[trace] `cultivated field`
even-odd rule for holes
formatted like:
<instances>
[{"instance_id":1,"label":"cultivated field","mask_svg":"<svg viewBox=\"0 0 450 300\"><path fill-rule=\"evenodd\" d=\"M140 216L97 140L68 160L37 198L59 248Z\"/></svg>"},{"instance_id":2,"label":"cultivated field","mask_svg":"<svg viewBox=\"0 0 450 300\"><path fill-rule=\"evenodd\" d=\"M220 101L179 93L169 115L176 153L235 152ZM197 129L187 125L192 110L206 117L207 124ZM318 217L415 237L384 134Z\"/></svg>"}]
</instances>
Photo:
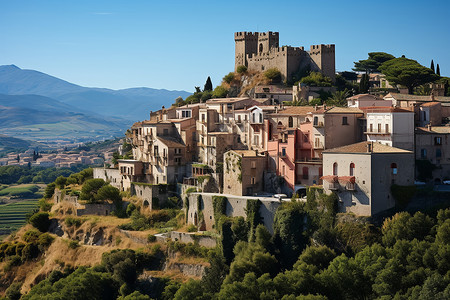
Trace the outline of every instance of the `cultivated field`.
<instances>
[{"instance_id":1,"label":"cultivated field","mask_svg":"<svg viewBox=\"0 0 450 300\"><path fill-rule=\"evenodd\" d=\"M12 232L23 226L26 222L26 215L38 207L38 198L43 197L39 186L32 184L25 184L21 185L4 185L0 186L0 240L1 240Z\"/></svg>"}]
</instances>

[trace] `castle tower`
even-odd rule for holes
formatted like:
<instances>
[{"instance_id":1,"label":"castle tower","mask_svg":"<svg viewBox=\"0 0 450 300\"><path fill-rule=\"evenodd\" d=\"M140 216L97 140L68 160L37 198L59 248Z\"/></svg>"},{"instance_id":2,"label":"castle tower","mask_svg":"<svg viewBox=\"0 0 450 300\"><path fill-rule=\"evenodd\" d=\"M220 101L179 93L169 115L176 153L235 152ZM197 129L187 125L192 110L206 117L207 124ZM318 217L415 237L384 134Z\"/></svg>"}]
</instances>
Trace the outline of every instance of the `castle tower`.
<instances>
[{"instance_id":1,"label":"castle tower","mask_svg":"<svg viewBox=\"0 0 450 300\"><path fill-rule=\"evenodd\" d=\"M274 32L268 31L269 32L259 33L258 40L258 53L265 53L269 52L272 48L278 48L279 46L279 34L278 32Z\"/></svg>"},{"instance_id":2,"label":"castle tower","mask_svg":"<svg viewBox=\"0 0 450 300\"><path fill-rule=\"evenodd\" d=\"M249 54L257 53L258 37L258 33L248 32L237 32L234 34L235 44L235 71L239 65L243 65L248 66L247 59L246 61L246 56Z\"/></svg>"},{"instance_id":3,"label":"castle tower","mask_svg":"<svg viewBox=\"0 0 450 300\"><path fill-rule=\"evenodd\" d=\"M335 44L329 44L325 45L321 44L319 45L311 45L309 53L311 60L311 71L321 72L322 74L331 78L334 83L335 77Z\"/></svg>"}]
</instances>

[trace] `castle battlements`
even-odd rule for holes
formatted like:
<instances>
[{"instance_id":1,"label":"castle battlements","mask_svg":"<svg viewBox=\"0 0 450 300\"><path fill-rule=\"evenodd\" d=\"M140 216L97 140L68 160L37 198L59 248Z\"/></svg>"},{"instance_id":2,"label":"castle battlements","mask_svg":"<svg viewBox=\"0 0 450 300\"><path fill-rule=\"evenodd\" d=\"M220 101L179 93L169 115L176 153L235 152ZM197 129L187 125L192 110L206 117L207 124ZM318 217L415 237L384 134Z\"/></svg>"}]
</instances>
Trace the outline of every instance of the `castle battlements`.
<instances>
[{"instance_id":1,"label":"castle battlements","mask_svg":"<svg viewBox=\"0 0 450 300\"><path fill-rule=\"evenodd\" d=\"M249 70L262 71L272 68L277 68L282 74L283 80L288 80L301 68L309 66L310 70L320 72L334 80L335 76L335 44L325 44L311 45L309 51L305 51L304 47L297 47L287 46L279 47L279 32L267 32L237 32L234 34L235 38L235 71L239 65L245 65Z\"/></svg>"}]
</instances>

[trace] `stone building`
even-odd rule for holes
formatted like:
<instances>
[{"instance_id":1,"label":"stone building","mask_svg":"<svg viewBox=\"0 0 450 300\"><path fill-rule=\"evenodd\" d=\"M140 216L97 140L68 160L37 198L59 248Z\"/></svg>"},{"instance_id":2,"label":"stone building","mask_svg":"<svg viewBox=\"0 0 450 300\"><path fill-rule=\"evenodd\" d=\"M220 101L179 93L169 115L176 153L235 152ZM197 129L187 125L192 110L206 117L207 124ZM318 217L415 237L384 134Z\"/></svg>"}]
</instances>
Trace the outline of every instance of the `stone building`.
<instances>
[{"instance_id":1,"label":"stone building","mask_svg":"<svg viewBox=\"0 0 450 300\"><path fill-rule=\"evenodd\" d=\"M324 75L330 77L334 82L335 76L335 44L323 45L311 45L309 51L305 51L303 47L279 46L279 32L237 32L234 34L235 44L235 70L242 65L246 66L249 70L260 71L264 71L271 68L276 68L281 72L283 80L290 80L295 73L303 69L320 72Z\"/></svg>"},{"instance_id":2,"label":"stone building","mask_svg":"<svg viewBox=\"0 0 450 300\"><path fill-rule=\"evenodd\" d=\"M224 165L223 172L224 176L223 191L225 194L240 195L238 196L247 195L253 195L262 192L264 188L263 184L264 172L266 169L266 156L262 155L259 155L257 151L245 150L232 150L224 153Z\"/></svg>"},{"instance_id":3,"label":"stone building","mask_svg":"<svg viewBox=\"0 0 450 300\"><path fill-rule=\"evenodd\" d=\"M415 135L415 155L417 160L427 160L437 168L430 170L431 172L433 181L437 183L450 179L450 126L428 126L426 127L422 127L416 128ZM418 168L418 173L422 171Z\"/></svg>"},{"instance_id":4,"label":"stone building","mask_svg":"<svg viewBox=\"0 0 450 300\"><path fill-rule=\"evenodd\" d=\"M384 145L380 143L366 141L358 143L324 151L323 154L323 171L324 191L328 194L335 191L339 199L339 212L352 212L359 216L370 216L394 207L396 203L391 192L391 187L393 184L407 186L414 184L414 156L413 152Z\"/></svg>"}]
</instances>

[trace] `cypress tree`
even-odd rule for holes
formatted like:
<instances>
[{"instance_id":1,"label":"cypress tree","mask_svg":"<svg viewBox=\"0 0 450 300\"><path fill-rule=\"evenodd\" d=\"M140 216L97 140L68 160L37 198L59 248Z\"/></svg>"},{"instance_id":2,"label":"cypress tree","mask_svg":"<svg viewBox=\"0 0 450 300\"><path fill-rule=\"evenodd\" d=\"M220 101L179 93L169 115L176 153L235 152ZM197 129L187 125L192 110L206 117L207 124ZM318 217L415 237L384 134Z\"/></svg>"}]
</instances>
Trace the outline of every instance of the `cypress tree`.
<instances>
[{"instance_id":1,"label":"cypress tree","mask_svg":"<svg viewBox=\"0 0 450 300\"><path fill-rule=\"evenodd\" d=\"M440 69L439 64L437 64L436 73L436 74L440 76Z\"/></svg>"},{"instance_id":2,"label":"cypress tree","mask_svg":"<svg viewBox=\"0 0 450 300\"><path fill-rule=\"evenodd\" d=\"M432 59L430 68L435 74L435 70L434 63L433 59Z\"/></svg>"},{"instance_id":3,"label":"cypress tree","mask_svg":"<svg viewBox=\"0 0 450 300\"><path fill-rule=\"evenodd\" d=\"M211 80L209 76L208 77L204 86L204 91L203 89L204 93L206 91L212 91L213 89L212 81Z\"/></svg>"},{"instance_id":4,"label":"cypress tree","mask_svg":"<svg viewBox=\"0 0 450 300\"><path fill-rule=\"evenodd\" d=\"M362 75L359 86L360 92L361 93L367 93L369 89L369 76L366 74L362 74Z\"/></svg>"}]
</instances>

